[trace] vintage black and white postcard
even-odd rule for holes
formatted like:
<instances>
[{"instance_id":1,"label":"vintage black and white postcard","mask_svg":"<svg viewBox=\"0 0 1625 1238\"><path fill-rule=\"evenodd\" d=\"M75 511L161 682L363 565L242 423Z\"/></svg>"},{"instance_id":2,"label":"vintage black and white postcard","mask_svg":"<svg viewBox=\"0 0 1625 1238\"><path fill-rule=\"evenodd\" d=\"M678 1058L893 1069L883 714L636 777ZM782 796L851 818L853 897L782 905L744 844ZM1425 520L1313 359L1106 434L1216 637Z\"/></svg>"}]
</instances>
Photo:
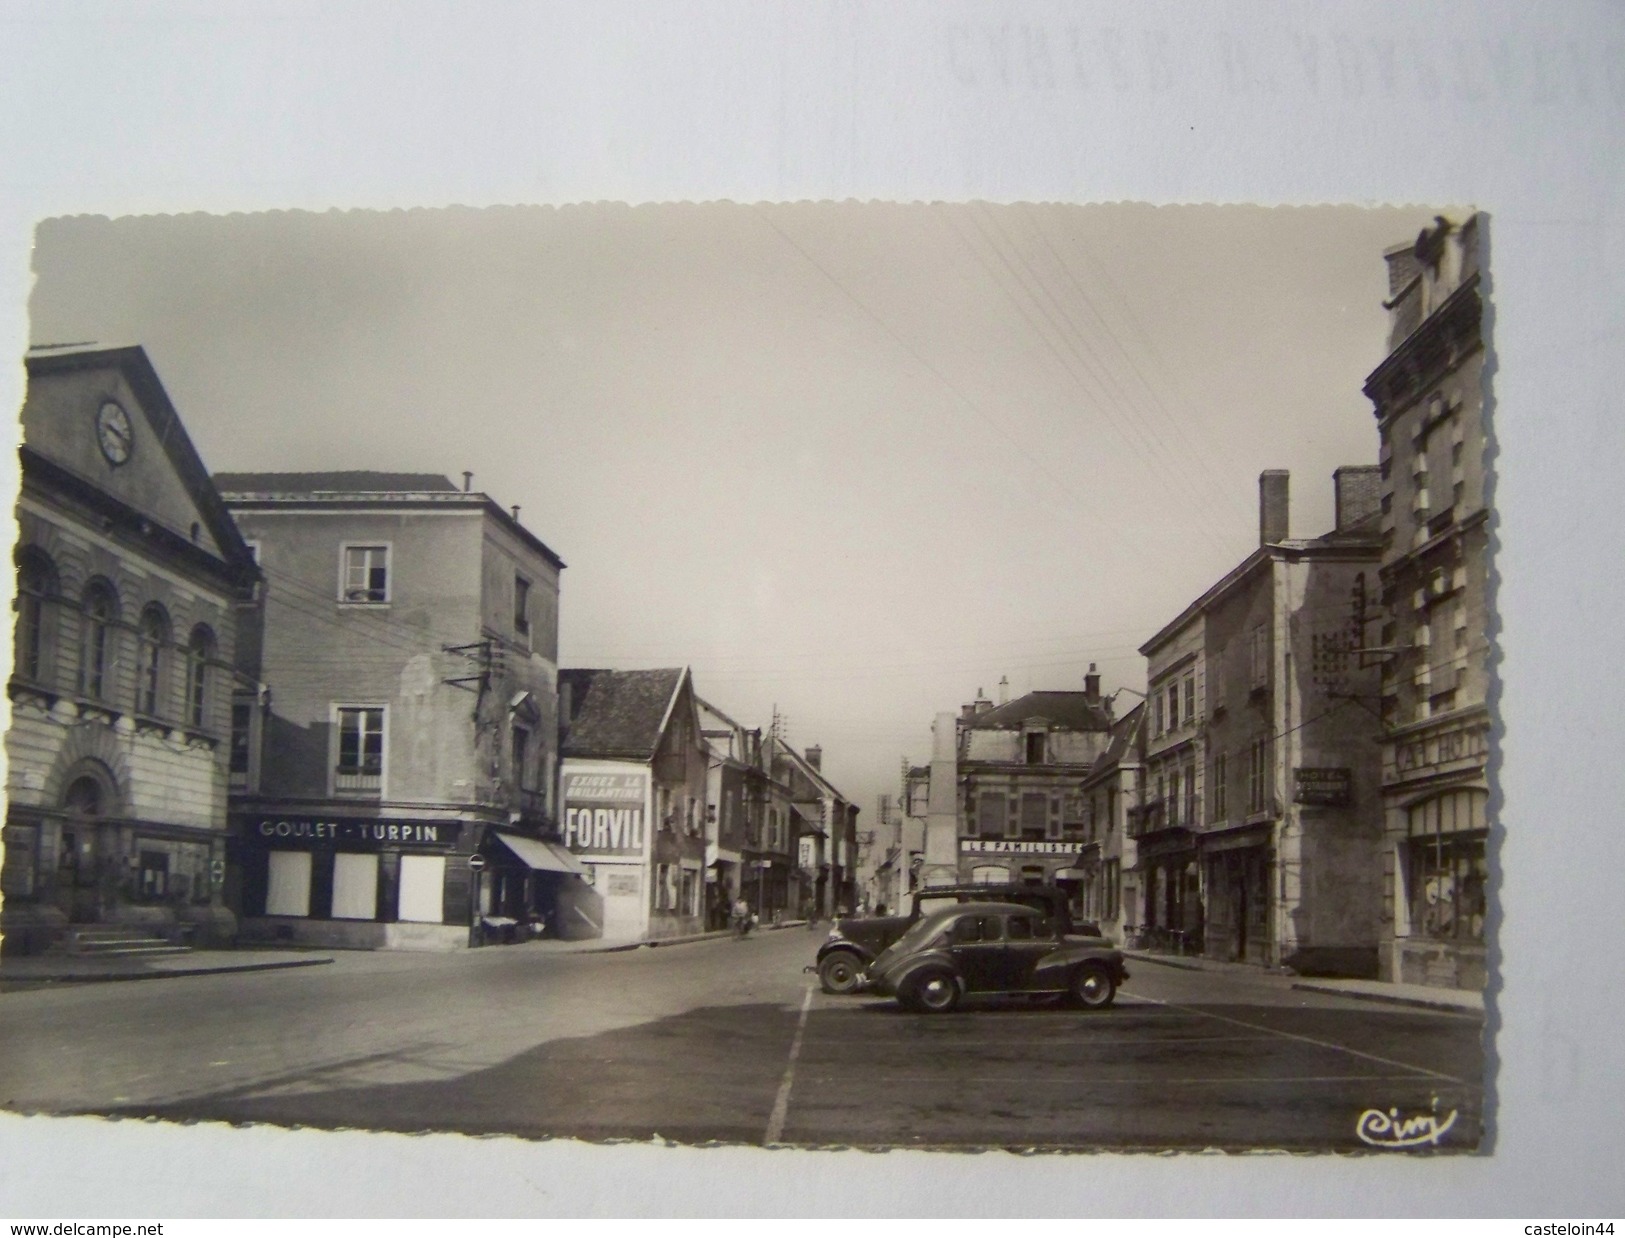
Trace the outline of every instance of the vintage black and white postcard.
<instances>
[{"instance_id":1,"label":"vintage black and white postcard","mask_svg":"<svg viewBox=\"0 0 1625 1238\"><path fill-rule=\"evenodd\" d=\"M1482 1136L1489 837L1489 525L1482 216L1470 209L722 204L53 220L38 230L24 409L4 907L7 959L5 1094L12 1108L392 1130L804 1146L1474 1150Z\"/></svg>"},{"instance_id":2,"label":"vintage black and white postcard","mask_svg":"<svg viewBox=\"0 0 1625 1238\"><path fill-rule=\"evenodd\" d=\"M1499 203L1468 176L1339 187L1191 193L1152 159L1143 194L1082 174L1012 186L992 164L946 195L917 180L857 202L783 174L775 193L712 192L675 174L653 202L599 164L595 189L463 194L88 199L33 215L25 339L16 347L17 462L0 925L0 1117L42 1139L179 1138L208 1149L325 1147L461 1158L485 1148L507 1165L643 1166L658 1181L729 1179L762 1155L798 1173L899 1163L1011 1195L1109 1163L1170 1187L1170 1163L1249 1183L1292 1167L1369 1187L1401 1159L1428 1191L1523 1136L1501 1099L1537 1085L1567 1095L1587 1077L1560 1027L1538 1069L1503 1079L1504 892L1520 881L1530 809L1507 811L1505 546L1519 538L1516 476L1500 329L1544 303L1506 292ZM920 17L955 127L981 132L980 107L1151 109L1153 130L1198 166L1204 90L1251 117L1273 98L1415 107L1519 97L1585 110L1612 82L1572 38L1543 59L1469 42L1443 58L1312 22L1254 39L1137 16L1132 29L1035 9L1020 19ZM878 113L841 94L822 124L850 186L892 147ZM864 10L835 5L836 29L784 15L773 55L789 82L800 35L863 55ZM549 44L536 89L612 105ZM464 69L502 56L488 29L459 46ZM430 124L428 154L454 168L465 153ZM643 35L685 40L668 9ZM254 28L275 47L291 30L262 14ZM776 132L812 121L786 104ZM660 1211L655 1187L625 1210Z\"/></svg>"}]
</instances>

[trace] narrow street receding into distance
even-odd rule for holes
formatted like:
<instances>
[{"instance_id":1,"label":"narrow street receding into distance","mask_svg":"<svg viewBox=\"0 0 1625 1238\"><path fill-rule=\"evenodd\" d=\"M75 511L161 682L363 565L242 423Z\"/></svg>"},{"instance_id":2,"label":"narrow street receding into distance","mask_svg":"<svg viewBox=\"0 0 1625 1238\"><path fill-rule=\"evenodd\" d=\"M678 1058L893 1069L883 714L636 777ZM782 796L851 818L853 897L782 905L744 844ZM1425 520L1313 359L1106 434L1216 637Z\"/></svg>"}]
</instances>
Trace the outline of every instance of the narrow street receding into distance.
<instances>
[{"instance_id":1,"label":"narrow street receding into distance","mask_svg":"<svg viewBox=\"0 0 1625 1238\"><path fill-rule=\"evenodd\" d=\"M1366 1108L1459 1115L1439 1147L1471 1148L1481 1136L1482 1019L1295 991L1282 976L1187 971L1131 960L1132 977L1112 1010L1090 1013L1055 1005L969 1004L949 1016L908 1015L883 998L825 996L803 972L823 934L793 927L738 941L724 939L619 953L569 954L522 946L455 955L341 954L329 965L282 971L23 989L0 994L0 1099L8 1109L389 1130L811 1146L1114 1148L1184 1147L1361 1149L1355 1122Z\"/></svg>"}]
</instances>

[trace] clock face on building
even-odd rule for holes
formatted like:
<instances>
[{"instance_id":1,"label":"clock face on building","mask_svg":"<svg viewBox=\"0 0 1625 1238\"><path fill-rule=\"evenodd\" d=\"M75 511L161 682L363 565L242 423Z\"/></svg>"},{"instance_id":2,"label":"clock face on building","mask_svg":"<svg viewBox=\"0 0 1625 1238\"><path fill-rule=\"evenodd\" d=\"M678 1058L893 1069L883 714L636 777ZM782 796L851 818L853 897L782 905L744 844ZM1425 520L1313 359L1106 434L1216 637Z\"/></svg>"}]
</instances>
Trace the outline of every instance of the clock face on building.
<instances>
[{"instance_id":1,"label":"clock face on building","mask_svg":"<svg viewBox=\"0 0 1625 1238\"><path fill-rule=\"evenodd\" d=\"M111 465L119 465L129 460L133 447L133 428L127 412L117 402L109 400L103 403L97 413L96 422L97 442L102 453Z\"/></svg>"}]
</instances>

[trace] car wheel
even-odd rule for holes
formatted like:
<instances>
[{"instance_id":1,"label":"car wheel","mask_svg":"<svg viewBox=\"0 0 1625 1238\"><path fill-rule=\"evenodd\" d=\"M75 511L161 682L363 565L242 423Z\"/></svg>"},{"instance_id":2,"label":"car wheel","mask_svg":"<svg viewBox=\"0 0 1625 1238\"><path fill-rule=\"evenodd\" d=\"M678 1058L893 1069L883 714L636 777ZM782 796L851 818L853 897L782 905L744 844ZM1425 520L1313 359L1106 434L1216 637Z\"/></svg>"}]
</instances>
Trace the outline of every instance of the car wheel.
<instances>
[{"instance_id":1,"label":"car wheel","mask_svg":"<svg viewBox=\"0 0 1625 1238\"><path fill-rule=\"evenodd\" d=\"M945 1013L952 1010L960 1000L961 990L957 977L947 970L935 970L924 973L910 983L910 997L914 1007L932 1013Z\"/></svg>"},{"instance_id":2,"label":"car wheel","mask_svg":"<svg viewBox=\"0 0 1625 1238\"><path fill-rule=\"evenodd\" d=\"M860 960L850 952L840 951L829 954L819 965L818 973L823 991L832 994L847 994L859 989L862 980L863 970Z\"/></svg>"},{"instance_id":3,"label":"car wheel","mask_svg":"<svg viewBox=\"0 0 1625 1238\"><path fill-rule=\"evenodd\" d=\"M1076 1004L1089 1009L1103 1009L1111 1005L1114 999L1116 986L1115 981L1109 969L1100 963L1085 963L1073 973L1068 993Z\"/></svg>"}]
</instances>

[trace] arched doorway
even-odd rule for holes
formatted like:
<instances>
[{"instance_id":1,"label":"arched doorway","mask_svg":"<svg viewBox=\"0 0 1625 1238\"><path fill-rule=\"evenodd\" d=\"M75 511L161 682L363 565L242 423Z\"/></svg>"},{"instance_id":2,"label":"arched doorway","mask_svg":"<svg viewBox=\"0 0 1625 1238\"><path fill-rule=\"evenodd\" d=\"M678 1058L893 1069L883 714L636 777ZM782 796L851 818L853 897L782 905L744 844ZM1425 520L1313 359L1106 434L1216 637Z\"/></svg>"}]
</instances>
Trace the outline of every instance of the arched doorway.
<instances>
[{"instance_id":1,"label":"arched doorway","mask_svg":"<svg viewBox=\"0 0 1625 1238\"><path fill-rule=\"evenodd\" d=\"M100 877L104 869L118 860L103 821L116 812L117 789L110 773L99 762L84 760L68 771L60 804L62 815L57 849L56 902L71 923L91 923L101 919Z\"/></svg>"}]
</instances>

